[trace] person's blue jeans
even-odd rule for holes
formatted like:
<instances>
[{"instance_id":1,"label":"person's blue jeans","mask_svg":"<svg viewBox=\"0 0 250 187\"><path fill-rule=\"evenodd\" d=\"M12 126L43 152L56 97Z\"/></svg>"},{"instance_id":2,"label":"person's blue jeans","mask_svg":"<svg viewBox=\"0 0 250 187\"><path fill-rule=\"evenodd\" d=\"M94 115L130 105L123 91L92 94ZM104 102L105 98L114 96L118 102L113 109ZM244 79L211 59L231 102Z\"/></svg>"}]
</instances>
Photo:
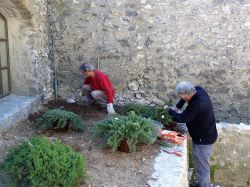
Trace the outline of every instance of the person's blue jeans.
<instances>
[{"instance_id":1,"label":"person's blue jeans","mask_svg":"<svg viewBox=\"0 0 250 187\"><path fill-rule=\"evenodd\" d=\"M192 143L192 153L195 169L198 178L199 186L202 187L211 187L210 176L210 159L213 149L213 144L205 145L203 145Z\"/></svg>"}]
</instances>

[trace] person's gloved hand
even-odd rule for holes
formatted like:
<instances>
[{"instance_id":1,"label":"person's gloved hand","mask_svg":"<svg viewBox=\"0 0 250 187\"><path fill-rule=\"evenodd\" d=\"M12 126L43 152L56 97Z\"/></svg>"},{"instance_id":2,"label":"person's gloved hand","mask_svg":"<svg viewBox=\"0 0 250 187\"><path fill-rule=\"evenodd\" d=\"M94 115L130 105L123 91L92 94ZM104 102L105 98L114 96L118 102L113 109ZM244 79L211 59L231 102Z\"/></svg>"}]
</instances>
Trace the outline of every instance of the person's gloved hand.
<instances>
[{"instance_id":1,"label":"person's gloved hand","mask_svg":"<svg viewBox=\"0 0 250 187\"><path fill-rule=\"evenodd\" d=\"M167 105L165 105L164 108L165 111L168 112L171 110L174 110L174 107L170 107Z\"/></svg>"},{"instance_id":2,"label":"person's gloved hand","mask_svg":"<svg viewBox=\"0 0 250 187\"><path fill-rule=\"evenodd\" d=\"M167 105L165 105L163 106L164 110L166 110L170 107Z\"/></svg>"},{"instance_id":3,"label":"person's gloved hand","mask_svg":"<svg viewBox=\"0 0 250 187\"><path fill-rule=\"evenodd\" d=\"M112 103L108 103L107 106L107 110L108 114L115 114L116 113L113 107L113 104Z\"/></svg>"}]
</instances>

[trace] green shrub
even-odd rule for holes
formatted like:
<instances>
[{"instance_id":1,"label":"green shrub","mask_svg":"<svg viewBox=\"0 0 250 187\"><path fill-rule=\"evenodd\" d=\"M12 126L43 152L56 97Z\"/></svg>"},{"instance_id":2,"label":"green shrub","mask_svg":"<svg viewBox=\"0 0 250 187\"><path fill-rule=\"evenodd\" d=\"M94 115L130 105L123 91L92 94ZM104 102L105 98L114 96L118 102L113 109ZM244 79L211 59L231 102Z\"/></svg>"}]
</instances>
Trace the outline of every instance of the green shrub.
<instances>
[{"instance_id":1,"label":"green shrub","mask_svg":"<svg viewBox=\"0 0 250 187\"><path fill-rule=\"evenodd\" d=\"M122 107L122 114L125 115L132 111L134 111L136 114L146 118L150 118L157 121L161 122L163 125L167 126L172 120L171 116L164 110L164 108L159 106L155 107L146 105L139 104L135 104L129 103L131 104L126 104L126 105Z\"/></svg>"},{"instance_id":2,"label":"green shrub","mask_svg":"<svg viewBox=\"0 0 250 187\"><path fill-rule=\"evenodd\" d=\"M147 144L153 144L156 139L158 135L158 129L157 127L152 120L144 118L140 116L137 116L134 112L130 112L128 116L112 116L104 120L97 123L94 130L94 136L98 138L103 138L104 140L104 145L109 146L111 147L113 151L116 151L123 140L127 140L128 145L129 147L129 151L133 153L136 151L136 144L140 142Z\"/></svg>"},{"instance_id":3,"label":"green shrub","mask_svg":"<svg viewBox=\"0 0 250 187\"><path fill-rule=\"evenodd\" d=\"M84 129L84 124L81 118L77 115L75 113L59 109L52 109L45 113L42 117L37 120L37 125L38 123L39 127L45 130L52 129L57 130L61 130L65 129L70 128L74 130L82 132Z\"/></svg>"},{"instance_id":4,"label":"green shrub","mask_svg":"<svg viewBox=\"0 0 250 187\"><path fill-rule=\"evenodd\" d=\"M2 167L3 170L10 179L18 186L31 187L74 187L86 179L86 162L81 154L73 151L72 148L67 145L63 144L58 140L51 142L45 137L33 137L20 145L16 147L11 149L9 153L7 154Z\"/></svg>"}]
</instances>

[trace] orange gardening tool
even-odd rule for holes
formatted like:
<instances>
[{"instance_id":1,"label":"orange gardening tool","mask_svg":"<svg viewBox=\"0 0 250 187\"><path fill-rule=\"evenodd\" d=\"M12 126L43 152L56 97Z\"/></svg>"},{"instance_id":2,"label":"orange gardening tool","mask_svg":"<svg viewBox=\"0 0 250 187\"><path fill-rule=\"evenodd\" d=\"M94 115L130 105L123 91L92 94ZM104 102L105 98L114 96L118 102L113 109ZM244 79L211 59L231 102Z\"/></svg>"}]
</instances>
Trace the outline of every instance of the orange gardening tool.
<instances>
[{"instance_id":1,"label":"orange gardening tool","mask_svg":"<svg viewBox=\"0 0 250 187\"><path fill-rule=\"evenodd\" d=\"M168 141L179 145L180 144L182 144L187 138L187 136L185 135L183 135L174 131L162 130L160 131L161 137L161 138Z\"/></svg>"},{"instance_id":2,"label":"orange gardening tool","mask_svg":"<svg viewBox=\"0 0 250 187\"><path fill-rule=\"evenodd\" d=\"M183 156L181 152L177 151L172 151L164 150L162 151L166 152L170 154L173 154L177 156L182 157Z\"/></svg>"}]
</instances>

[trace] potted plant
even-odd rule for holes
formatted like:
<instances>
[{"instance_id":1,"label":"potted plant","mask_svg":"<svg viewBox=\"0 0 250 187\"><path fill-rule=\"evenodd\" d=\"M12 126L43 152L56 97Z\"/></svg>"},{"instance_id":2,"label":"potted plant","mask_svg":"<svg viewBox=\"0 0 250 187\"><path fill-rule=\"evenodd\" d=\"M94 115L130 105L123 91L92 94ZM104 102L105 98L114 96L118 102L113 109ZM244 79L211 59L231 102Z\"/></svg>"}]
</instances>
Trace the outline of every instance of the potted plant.
<instances>
[{"instance_id":1,"label":"potted plant","mask_svg":"<svg viewBox=\"0 0 250 187\"><path fill-rule=\"evenodd\" d=\"M129 103L125 105L122 108L121 114L125 115L132 111L136 112L134 113L136 114L146 118L150 118L157 121L161 122L165 127L169 127L167 126L173 123L171 116L165 111L163 107L159 106L154 107L152 106L145 105L139 104Z\"/></svg>"},{"instance_id":2,"label":"potted plant","mask_svg":"<svg viewBox=\"0 0 250 187\"><path fill-rule=\"evenodd\" d=\"M159 131L157 127L152 120L136 115L135 112L131 112L126 116L120 116L118 115L112 116L104 120L97 123L94 130L94 135L96 138L100 138L104 139L104 145L111 147L113 151L119 150L127 152L135 153L137 143L141 142L147 144L153 144L157 138Z\"/></svg>"}]
</instances>

